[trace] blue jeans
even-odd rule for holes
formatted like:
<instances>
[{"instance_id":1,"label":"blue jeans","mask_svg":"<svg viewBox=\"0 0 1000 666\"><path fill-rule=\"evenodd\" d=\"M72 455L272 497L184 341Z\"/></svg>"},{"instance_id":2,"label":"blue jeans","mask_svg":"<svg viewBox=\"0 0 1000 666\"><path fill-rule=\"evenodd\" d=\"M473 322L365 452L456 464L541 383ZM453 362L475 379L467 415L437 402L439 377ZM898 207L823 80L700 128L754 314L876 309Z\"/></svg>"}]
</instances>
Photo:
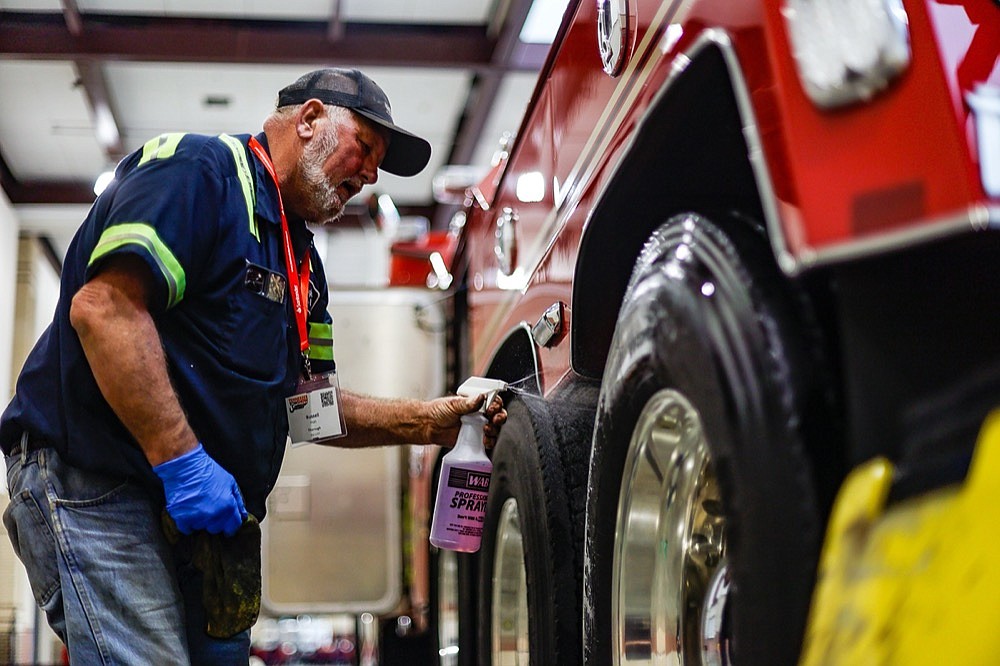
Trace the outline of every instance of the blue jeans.
<instances>
[{"instance_id":1,"label":"blue jeans","mask_svg":"<svg viewBox=\"0 0 1000 666\"><path fill-rule=\"evenodd\" d=\"M87 472L64 464L52 448L15 453L6 457L8 487L12 501L2 517L15 551L26 567L35 601L46 614L51 627L66 645L72 664L199 664L213 665L249 663L249 630L223 641L206 635L199 572L175 553L162 532L159 513L147 492L132 481Z\"/></svg>"}]
</instances>

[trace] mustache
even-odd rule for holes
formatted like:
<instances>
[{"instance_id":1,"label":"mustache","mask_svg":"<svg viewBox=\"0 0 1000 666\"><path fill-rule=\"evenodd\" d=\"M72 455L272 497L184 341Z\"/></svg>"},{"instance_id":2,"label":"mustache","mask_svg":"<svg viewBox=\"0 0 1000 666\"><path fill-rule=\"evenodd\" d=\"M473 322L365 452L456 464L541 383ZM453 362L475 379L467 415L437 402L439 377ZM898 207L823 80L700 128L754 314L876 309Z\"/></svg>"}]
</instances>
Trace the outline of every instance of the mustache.
<instances>
[{"instance_id":1,"label":"mustache","mask_svg":"<svg viewBox=\"0 0 1000 666\"><path fill-rule=\"evenodd\" d=\"M351 198L361 191L364 185L365 184L356 178L352 178L346 180L341 183L342 186L346 187L349 193L347 199Z\"/></svg>"}]
</instances>

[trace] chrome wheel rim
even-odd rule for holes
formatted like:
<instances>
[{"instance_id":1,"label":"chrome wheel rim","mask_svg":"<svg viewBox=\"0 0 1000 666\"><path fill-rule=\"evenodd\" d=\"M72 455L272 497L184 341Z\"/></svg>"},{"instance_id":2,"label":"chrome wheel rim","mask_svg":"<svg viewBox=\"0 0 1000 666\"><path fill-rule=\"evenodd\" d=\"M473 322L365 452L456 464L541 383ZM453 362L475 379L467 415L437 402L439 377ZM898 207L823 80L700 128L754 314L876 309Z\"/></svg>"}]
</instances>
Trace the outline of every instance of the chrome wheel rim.
<instances>
[{"instance_id":1,"label":"chrome wheel rim","mask_svg":"<svg viewBox=\"0 0 1000 666\"><path fill-rule=\"evenodd\" d=\"M438 553L438 608L438 640L439 662L440 666L457 666L459 649L458 564L456 553L450 550L440 549Z\"/></svg>"},{"instance_id":2,"label":"chrome wheel rim","mask_svg":"<svg viewBox=\"0 0 1000 666\"><path fill-rule=\"evenodd\" d=\"M728 568L726 564L725 522L717 479L703 432L700 415L686 397L674 390L662 390L651 398L638 418L627 452L617 510L612 575L612 624L615 666L651 664L721 666L729 663L726 604L728 597Z\"/></svg>"},{"instance_id":3,"label":"chrome wheel rim","mask_svg":"<svg viewBox=\"0 0 1000 666\"><path fill-rule=\"evenodd\" d=\"M527 592L523 542L517 503L514 498L508 498L503 505L498 523L492 583L491 616L492 662L493 666L520 666L529 664Z\"/></svg>"}]
</instances>

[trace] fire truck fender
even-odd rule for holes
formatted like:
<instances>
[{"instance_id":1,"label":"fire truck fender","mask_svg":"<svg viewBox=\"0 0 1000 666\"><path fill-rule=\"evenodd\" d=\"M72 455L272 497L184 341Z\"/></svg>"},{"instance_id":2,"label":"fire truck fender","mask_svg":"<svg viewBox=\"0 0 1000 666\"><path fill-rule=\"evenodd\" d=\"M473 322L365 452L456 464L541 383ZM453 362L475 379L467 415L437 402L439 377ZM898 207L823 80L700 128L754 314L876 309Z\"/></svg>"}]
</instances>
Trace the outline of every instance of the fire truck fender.
<instances>
[{"instance_id":1,"label":"fire truck fender","mask_svg":"<svg viewBox=\"0 0 1000 666\"><path fill-rule=\"evenodd\" d=\"M502 380L530 393L540 393L539 368L537 349L532 339L530 328L527 324L523 323L510 330L489 361L486 372L483 376Z\"/></svg>"},{"instance_id":2,"label":"fire truck fender","mask_svg":"<svg viewBox=\"0 0 1000 666\"><path fill-rule=\"evenodd\" d=\"M776 264L782 255L783 240L775 215L770 176L760 150L757 123L737 57L725 32L710 30L684 54L691 62L667 79L646 110L637 129L607 168L611 171L596 193L578 251L573 290L572 365L583 376L600 378L613 332L613 325L630 274L643 244L663 221L684 211L737 211L745 218L763 222Z\"/></svg>"}]
</instances>

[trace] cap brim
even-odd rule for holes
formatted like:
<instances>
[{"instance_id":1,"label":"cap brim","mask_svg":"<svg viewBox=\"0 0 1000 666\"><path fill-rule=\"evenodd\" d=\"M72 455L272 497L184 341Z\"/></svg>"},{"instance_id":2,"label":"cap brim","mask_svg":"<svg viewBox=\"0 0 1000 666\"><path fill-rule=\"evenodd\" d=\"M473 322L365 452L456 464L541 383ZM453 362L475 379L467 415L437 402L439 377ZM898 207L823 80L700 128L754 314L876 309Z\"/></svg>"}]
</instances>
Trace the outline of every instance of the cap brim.
<instances>
[{"instance_id":1,"label":"cap brim","mask_svg":"<svg viewBox=\"0 0 1000 666\"><path fill-rule=\"evenodd\" d=\"M424 169L428 163L431 155L431 146L429 142L378 117L363 110L352 109L357 113L390 131L390 140L387 150L380 167L383 171L405 177L414 176Z\"/></svg>"}]
</instances>

